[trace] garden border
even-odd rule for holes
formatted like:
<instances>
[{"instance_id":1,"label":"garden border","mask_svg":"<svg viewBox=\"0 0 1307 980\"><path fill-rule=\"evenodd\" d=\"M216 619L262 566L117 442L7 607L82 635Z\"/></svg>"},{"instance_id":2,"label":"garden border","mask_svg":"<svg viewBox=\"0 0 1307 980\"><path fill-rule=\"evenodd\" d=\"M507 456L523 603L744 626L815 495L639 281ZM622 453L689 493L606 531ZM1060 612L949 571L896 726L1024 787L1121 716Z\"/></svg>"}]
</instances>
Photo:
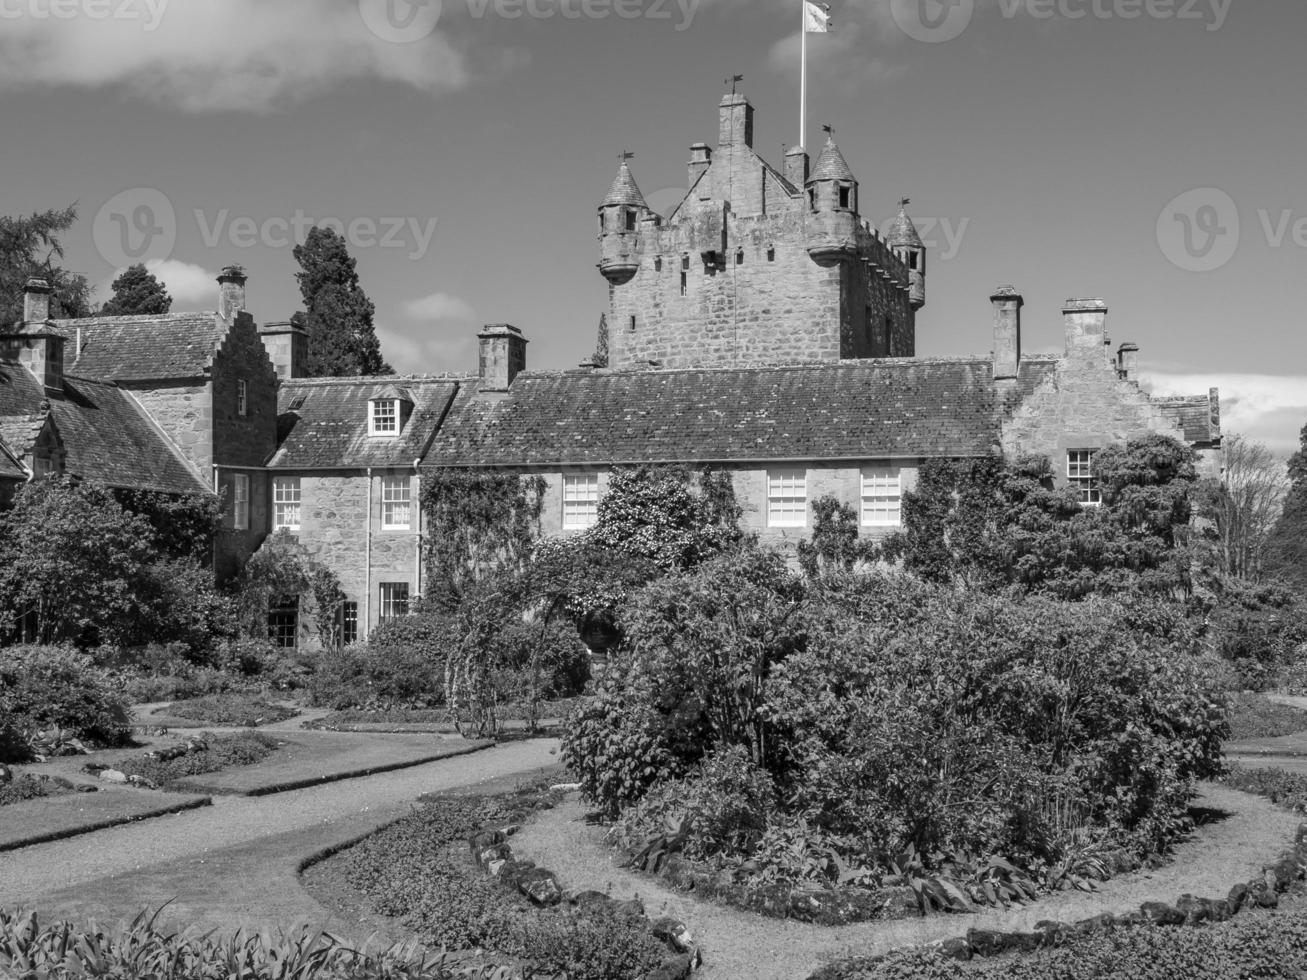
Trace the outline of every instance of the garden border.
<instances>
[{"instance_id":1,"label":"garden border","mask_svg":"<svg viewBox=\"0 0 1307 980\"><path fill-rule=\"evenodd\" d=\"M8 842L0 842L0 853L42 844L55 842L99 831L159 817L172 815L212 805L212 796L205 795L152 809L133 815L106 819L82 826L66 828L58 831L34 834L30 837ZM141 792L135 790L125 792Z\"/></svg>"}]
</instances>

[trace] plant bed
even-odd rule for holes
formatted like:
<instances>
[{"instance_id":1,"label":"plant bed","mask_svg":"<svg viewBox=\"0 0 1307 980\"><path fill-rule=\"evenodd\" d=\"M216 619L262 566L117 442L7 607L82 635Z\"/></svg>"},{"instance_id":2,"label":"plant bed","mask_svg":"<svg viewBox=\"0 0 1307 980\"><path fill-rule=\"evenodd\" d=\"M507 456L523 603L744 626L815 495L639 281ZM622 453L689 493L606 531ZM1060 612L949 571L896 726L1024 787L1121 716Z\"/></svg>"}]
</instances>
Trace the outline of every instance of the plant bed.
<instances>
[{"instance_id":1,"label":"plant bed","mask_svg":"<svg viewBox=\"0 0 1307 980\"><path fill-rule=\"evenodd\" d=\"M409 815L337 856L347 883L365 899L369 911L395 920L425 943L458 950L482 949L494 952L504 965L530 964L542 977L565 973L573 980L639 980L659 969L668 958L668 947L655 938L641 909L593 893L566 897L550 874L524 861L499 858L512 853L507 841L514 828L532 812L553 807L559 797L541 784L498 796L463 795L427 798Z\"/></svg>"},{"instance_id":2,"label":"plant bed","mask_svg":"<svg viewBox=\"0 0 1307 980\"><path fill-rule=\"evenodd\" d=\"M1252 694L1240 694L1232 697L1230 724L1232 740L1245 740L1283 737L1307 731L1307 712L1272 700L1262 695Z\"/></svg>"},{"instance_id":3,"label":"plant bed","mask_svg":"<svg viewBox=\"0 0 1307 980\"><path fill-rule=\"evenodd\" d=\"M111 770L164 789L181 789L180 781L188 777L239 767L250 766L267 758L283 744L270 736L254 732L220 737L204 735L171 749L157 749L146 755L124 760Z\"/></svg>"},{"instance_id":4,"label":"plant bed","mask_svg":"<svg viewBox=\"0 0 1307 980\"><path fill-rule=\"evenodd\" d=\"M194 727L207 726L252 728L287 720L299 714L298 709L284 705L271 703L258 695L229 692L176 702L157 709L149 715L152 722L169 724L173 727Z\"/></svg>"},{"instance_id":5,"label":"plant bed","mask_svg":"<svg viewBox=\"0 0 1307 980\"><path fill-rule=\"evenodd\" d=\"M1237 765L1230 765L1223 780L1224 784L1233 789L1262 796L1281 807L1298 812L1307 812L1307 774L1286 771L1278 768L1266 768L1252 769Z\"/></svg>"},{"instance_id":6,"label":"plant bed","mask_svg":"<svg viewBox=\"0 0 1307 980\"><path fill-rule=\"evenodd\" d=\"M0 783L0 807L26 802L32 800L59 796L77 792L77 788L67 781L56 777L36 776L28 774L20 774L9 781Z\"/></svg>"},{"instance_id":7,"label":"plant bed","mask_svg":"<svg viewBox=\"0 0 1307 980\"><path fill-rule=\"evenodd\" d=\"M455 730L455 718L447 708L355 708L335 711L319 719L304 724L307 729L343 731L418 731L451 732ZM575 709L578 699L567 699L551 702L544 702L537 706L536 718L539 723L564 719ZM501 726L520 727L529 719L529 705L521 703L509 703L496 707L497 719Z\"/></svg>"}]
</instances>

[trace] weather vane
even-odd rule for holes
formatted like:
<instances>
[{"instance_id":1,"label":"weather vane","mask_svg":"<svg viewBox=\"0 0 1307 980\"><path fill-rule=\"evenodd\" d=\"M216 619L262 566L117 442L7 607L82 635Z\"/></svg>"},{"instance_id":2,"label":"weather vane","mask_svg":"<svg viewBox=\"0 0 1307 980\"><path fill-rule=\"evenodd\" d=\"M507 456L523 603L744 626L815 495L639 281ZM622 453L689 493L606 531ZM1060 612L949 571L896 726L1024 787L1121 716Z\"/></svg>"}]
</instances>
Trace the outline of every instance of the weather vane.
<instances>
[{"instance_id":1,"label":"weather vane","mask_svg":"<svg viewBox=\"0 0 1307 980\"><path fill-rule=\"evenodd\" d=\"M911 203L911 198L905 197L900 200L900 207L904 209Z\"/></svg>"},{"instance_id":2,"label":"weather vane","mask_svg":"<svg viewBox=\"0 0 1307 980\"><path fill-rule=\"evenodd\" d=\"M623 163L634 158L636 154L634 152L623 150L619 155L619 160Z\"/></svg>"},{"instance_id":3,"label":"weather vane","mask_svg":"<svg viewBox=\"0 0 1307 980\"><path fill-rule=\"evenodd\" d=\"M831 124L826 124L821 127L823 131L829 136L833 137L834 133L834 128Z\"/></svg>"},{"instance_id":4,"label":"weather vane","mask_svg":"<svg viewBox=\"0 0 1307 980\"><path fill-rule=\"evenodd\" d=\"M730 78L725 80L727 84L731 84L731 93L733 97L737 92L737 85L744 80L744 76L741 74L735 74Z\"/></svg>"}]
</instances>

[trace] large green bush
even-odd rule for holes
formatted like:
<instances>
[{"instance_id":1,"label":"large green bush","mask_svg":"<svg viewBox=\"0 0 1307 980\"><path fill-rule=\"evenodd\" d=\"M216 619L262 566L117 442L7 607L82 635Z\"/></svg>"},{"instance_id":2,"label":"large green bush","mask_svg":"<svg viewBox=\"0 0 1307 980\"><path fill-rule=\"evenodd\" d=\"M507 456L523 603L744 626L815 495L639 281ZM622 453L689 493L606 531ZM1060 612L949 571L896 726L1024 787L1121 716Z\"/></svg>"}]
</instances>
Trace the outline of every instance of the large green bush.
<instances>
[{"instance_id":1,"label":"large green bush","mask_svg":"<svg viewBox=\"0 0 1307 980\"><path fill-rule=\"evenodd\" d=\"M129 734L129 714L125 703L108 674L97 668L87 656L60 647L0 647L0 761L15 761L32 735L39 731L57 728L85 741L114 746L125 744Z\"/></svg>"}]
</instances>

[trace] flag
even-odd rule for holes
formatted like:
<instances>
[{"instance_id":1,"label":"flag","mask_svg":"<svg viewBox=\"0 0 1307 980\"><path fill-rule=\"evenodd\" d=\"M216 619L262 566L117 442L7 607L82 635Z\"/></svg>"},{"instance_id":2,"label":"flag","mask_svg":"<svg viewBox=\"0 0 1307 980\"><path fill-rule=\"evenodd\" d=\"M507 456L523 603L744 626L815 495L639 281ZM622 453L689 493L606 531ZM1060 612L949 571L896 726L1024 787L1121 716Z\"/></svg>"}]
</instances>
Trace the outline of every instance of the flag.
<instances>
[{"instance_id":1,"label":"flag","mask_svg":"<svg viewBox=\"0 0 1307 980\"><path fill-rule=\"evenodd\" d=\"M803 0L804 6L804 33L828 33L832 26L832 19L829 5L815 3L810 0Z\"/></svg>"}]
</instances>

